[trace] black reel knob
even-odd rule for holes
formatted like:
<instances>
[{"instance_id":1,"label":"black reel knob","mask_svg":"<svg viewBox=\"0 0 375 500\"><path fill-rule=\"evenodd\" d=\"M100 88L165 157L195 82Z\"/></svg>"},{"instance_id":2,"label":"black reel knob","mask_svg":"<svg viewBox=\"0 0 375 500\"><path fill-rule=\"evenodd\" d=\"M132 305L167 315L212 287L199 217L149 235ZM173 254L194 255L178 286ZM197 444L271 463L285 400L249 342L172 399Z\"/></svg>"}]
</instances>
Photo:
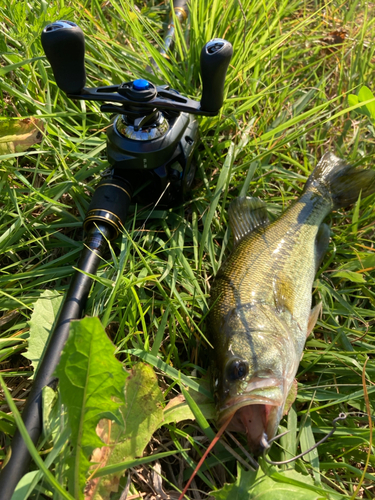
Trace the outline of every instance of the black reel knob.
<instances>
[{"instance_id":1,"label":"black reel knob","mask_svg":"<svg viewBox=\"0 0 375 500\"><path fill-rule=\"evenodd\" d=\"M48 60L52 67L56 82L59 88L67 93L74 94L80 94L85 85L86 81L86 73L84 64L85 44L84 35L81 29L74 23L70 21L61 20L53 23L44 28L41 36L42 45Z\"/></svg>"},{"instance_id":2,"label":"black reel knob","mask_svg":"<svg viewBox=\"0 0 375 500\"><path fill-rule=\"evenodd\" d=\"M224 86L227 69L233 53L233 48L229 41L222 39L214 39L205 44L201 52L200 61L202 84L203 88L200 106L202 111L218 112L223 105L224 93Z\"/></svg>"}]
</instances>

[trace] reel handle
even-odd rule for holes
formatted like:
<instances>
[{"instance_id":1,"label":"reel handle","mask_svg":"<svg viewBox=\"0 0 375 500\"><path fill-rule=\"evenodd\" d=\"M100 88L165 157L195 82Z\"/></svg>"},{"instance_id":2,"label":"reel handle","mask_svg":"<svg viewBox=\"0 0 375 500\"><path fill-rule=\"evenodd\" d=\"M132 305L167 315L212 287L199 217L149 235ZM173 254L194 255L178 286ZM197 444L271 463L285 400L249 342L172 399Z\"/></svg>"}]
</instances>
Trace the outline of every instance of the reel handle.
<instances>
[{"instance_id":1,"label":"reel handle","mask_svg":"<svg viewBox=\"0 0 375 500\"><path fill-rule=\"evenodd\" d=\"M223 104L224 94L224 86L227 69L233 53L232 45L224 39L216 38L206 43L201 52L200 61L202 84L202 97L200 103L181 97L177 99L176 94L170 93L158 88L152 98L145 100L150 102L137 101L139 96L129 96L120 91L122 86L113 86L90 89L85 88L86 74L84 62L85 46L84 34L76 24L70 21L57 21L43 28L41 39L43 48L52 68L58 87L65 92L72 98L79 99L98 100L108 102L123 103L124 107L132 105L133 101L142 107L147 108L153 103L157 109L167 109L211 116L218 113ZM181 9L186 5L184 0L175 0L175 7ZM119 107L110 109L117 111Z\"/></svg>"},{"instance_id":2,"label":"reel handle","mask_svg":"<svg viewBox=\"0 0 375 500\"><path fill-rule=\"evenodd\" d=\"M202 84L203 89L200 104L201 111L218 112L222 106L224 98L224 86L227 69L233 53L233 48L230 42L223 39L216 38L206 43L201 52L200 61Z\"/></svg>"},{"instance_id":3,"label":"reel handle","mask_svg":"<svg viewBox=\"0 0 375 500\"><path fill-rule=\"evenodd\" d=\"M44 28L41 36L41 42L47 58L51 65L57 85L62 90L67 93L80 94L85 85L86 81L86 73L84 64L85 44L84 33L74 22L61 20L53 23Z\"/></svg>"}]
</instances>

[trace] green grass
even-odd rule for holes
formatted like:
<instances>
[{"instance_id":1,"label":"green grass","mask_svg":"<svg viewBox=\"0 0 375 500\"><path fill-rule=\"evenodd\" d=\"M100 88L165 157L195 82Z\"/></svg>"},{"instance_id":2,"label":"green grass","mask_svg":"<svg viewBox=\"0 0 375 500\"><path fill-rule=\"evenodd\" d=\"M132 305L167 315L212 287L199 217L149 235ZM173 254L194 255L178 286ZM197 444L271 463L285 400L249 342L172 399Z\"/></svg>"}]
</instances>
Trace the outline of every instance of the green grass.
<instances>
[{"instance_id":1,"label":"green grass","mask_svg":"<svg viewBox=\"0 0 375 500\"><path fill-rule=\"evenodd\" d=\"M0 83L1 121L38 117L45 125L42 142L26 152L0 154L0 370L20 411L30 386L31 367L22 355L27 345L29 320L36 301L46 288L65 293L82 247L82 221L101 172L108 167L105 154L105 130L110 120L95 103L69 101L55 84L49 64L43 56L39 35L47 23L58 18L77 21L86 35L87 86L107 85L145 76L157 84L167 83L186 95L200 99L199 56L202 45L212 37L224 37L232 43L235 51L227 74L225 104L217 118L200 118L200 145L195 154L197 173L190 199L174 210L155 210L143 229L148 210L132 206L126 228L130 235L116 241L100 269L85 312L100 317L128 370L137 360L134 350L149 352L146 362L154 365L167 400L182 392L176 380L202 388L208 366L204 324L211 280L232 247L227 220L228 203L242 192L264 199L272 217L277 218L301 192L309 174L323 153L329 150L356 163L372 167L375 137L369 120L347 110L347 93L357 93L362 84L374 91L374 6L361 0L354 2L219 0L192 0L188 22L178 33L175 52L168 63L158 53L168 6L158 2L68 0L56 2L4 0L0 9ZM338 210L329 216L333 235L328 252L314 284L314 300L323 302L323 313L308 341L298 374L298 396L289 415L281 423L292 432L273 447L270 455L275 461L320 439L341 410L350 415L317 455L295 462L296 471L312 475L316 488L329 486L346 498L375 498L375 458L370 435L368 408L374 414L375 344L375 302L374 195L351 208ZM147 453L190 448L174 458L160 459L159 468L147 464L133 469L129 496L148 492L154 469L162 476L165 491L182 488L212 437L200 415L195 421L162 426L150 442ZM217 446L193 486L200 492L189 492L190 498L206 498L206 493L236 478L236 459L226 450ZM0 396L1 460L6 454L16 423L4 398ZM53 473L65 488L62 468L68 450L63 445L56 459L49 461ZM341 27L347 33L343 45L331 47L322 40ZM48 482L42 482L29 498L50 498ZM151 55L161 67L151 78L145 70ZM228 436L224 438L247 461L244 454ZM120 493L126 484L126 476L120 481ZM369 396L364 396L363 379Z\"/></svg>"}]
</instances>

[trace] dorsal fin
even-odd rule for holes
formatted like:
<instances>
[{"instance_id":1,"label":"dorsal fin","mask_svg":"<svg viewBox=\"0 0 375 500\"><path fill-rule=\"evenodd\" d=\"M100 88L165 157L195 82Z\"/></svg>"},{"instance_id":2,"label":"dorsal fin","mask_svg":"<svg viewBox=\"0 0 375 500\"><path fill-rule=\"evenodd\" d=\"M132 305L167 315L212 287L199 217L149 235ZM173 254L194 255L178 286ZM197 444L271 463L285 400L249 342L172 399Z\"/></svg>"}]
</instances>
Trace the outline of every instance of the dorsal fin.
<instances>
[{"instance_id":1,"label":"dorsal fin","mask_svg":"<svg viewBox=\"0 0 375 500\"><path fill-rule=\"evenodd\" d=\"M269 222L268 216L265 203L258 198L250 197L240 197L231 202L228 211L229 224L234 235L234 244L237 245L239 241L257 228L266 226Z\"/></svg>"}]
</instances>

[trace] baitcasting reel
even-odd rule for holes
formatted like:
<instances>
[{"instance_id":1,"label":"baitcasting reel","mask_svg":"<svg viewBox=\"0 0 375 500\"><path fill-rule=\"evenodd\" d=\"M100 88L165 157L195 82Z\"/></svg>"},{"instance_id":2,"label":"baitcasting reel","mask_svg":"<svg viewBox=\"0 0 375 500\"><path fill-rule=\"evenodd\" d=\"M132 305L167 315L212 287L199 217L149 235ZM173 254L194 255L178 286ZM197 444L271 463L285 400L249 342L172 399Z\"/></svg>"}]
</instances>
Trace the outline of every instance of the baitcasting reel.
<instances>
[{"instance_id":1,"label":"baitcasting reel","mask_svg":"<svg viewBox=\"0 0 375 500\"><path fill-rule=\"evenodd\" d=\"M160 199L161 206L169 207L181 202L193 181L195 170L192 161L192 155L198 139L198 124L194 115L214 116L218 113L223 103L223 91L226 72L232 55L232 45L223 39L213 39L203 47L200 60L203 91L200 103L182 96L167 85L157 86L144 79L126 82L119 85L91 88L85 88L86 74L84 64L85 43L83 33L77 25L69 21L58 21L44 28L42 35L42 45L53 70L57 85L71 98L105 102L101 106L101 111L117 114L107 133L107 156L112 169L112 181L119 179L126 182L126 187L121 185L130 195L137 192L136 201L142 204L154 203ZM118 235L120 223L124 224L123 215L120 210L116 215L118 219L103 214L114 206L107 207L100 190L95 193L84 224L85 230L93 222L100 222L96 215L111 221Z\"/></svg>"}]
</instances>

